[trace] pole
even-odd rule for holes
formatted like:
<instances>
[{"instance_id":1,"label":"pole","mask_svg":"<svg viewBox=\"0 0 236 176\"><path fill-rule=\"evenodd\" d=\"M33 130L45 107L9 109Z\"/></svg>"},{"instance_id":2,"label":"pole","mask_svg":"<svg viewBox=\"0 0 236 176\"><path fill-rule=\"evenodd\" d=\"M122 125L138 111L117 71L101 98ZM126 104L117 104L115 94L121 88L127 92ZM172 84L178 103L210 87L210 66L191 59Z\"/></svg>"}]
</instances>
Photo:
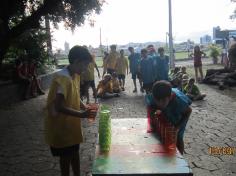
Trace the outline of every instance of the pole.
<instances>
[{"instance_id":1,"label":"pole","mask_svg":"<svg viewBox=\"0 0 236 176\"><path fill-rule=\"evenodd\" d=\"M175 60L173 50L173 43L172 28L172 14L171 10L172 12L171 7L172 9L171 4L171 0L167 1L169 2L169 52L170 56L169 54L170 58L170 68L174 68L175 66Z\"/></svg>"}]
</instances>

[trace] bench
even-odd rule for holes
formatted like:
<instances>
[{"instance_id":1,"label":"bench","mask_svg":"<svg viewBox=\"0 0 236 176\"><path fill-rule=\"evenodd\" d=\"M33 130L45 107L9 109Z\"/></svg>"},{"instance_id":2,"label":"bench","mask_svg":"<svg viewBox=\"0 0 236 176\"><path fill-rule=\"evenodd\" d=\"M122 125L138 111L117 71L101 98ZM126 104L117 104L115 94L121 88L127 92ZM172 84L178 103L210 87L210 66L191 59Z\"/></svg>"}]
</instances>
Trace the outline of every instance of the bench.
<instances>
[{"instance_id":1,"label":"bench","mask_svg":"<svg viewBox=\"0 0 236 176\"><path fill-rule=\"evenodd\" d=\"M102 153L99 149L99 145L96 146L95 160L93 164L92 173L93 176L108 175L106 176L119 175L143 175L147 176L156 175L174 175L189 176L193 175L189 165L185 160L183 156L177 151L174 155L170 155L166 150L155 133L147 133L147 119L133 119L112 119L112 139L111 148L109 153Z\"/></svg>"}]
</instances>

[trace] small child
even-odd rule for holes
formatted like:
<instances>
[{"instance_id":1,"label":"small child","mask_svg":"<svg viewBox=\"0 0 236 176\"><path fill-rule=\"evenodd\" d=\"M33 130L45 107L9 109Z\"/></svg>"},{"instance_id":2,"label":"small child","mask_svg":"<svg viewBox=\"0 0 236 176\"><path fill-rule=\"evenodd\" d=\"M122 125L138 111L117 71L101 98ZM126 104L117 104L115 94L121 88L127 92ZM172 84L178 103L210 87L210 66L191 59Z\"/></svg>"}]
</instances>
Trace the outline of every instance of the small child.
<instances>
[{"instance_id":1,"label":"small child","mask_svg":"<svg viewBox=\"0 0 236 176\"><path fill-rule=\"evenodd\" d=\"M193 57L194 61L194 66L196 81L199 82L200 80L200 83L203 79L202 63L202 62L201 58L204 57L206 57L206 54L200 50L200 48L197 44L194 48L194 52L190 54L190 57ZM200 74L200 78L198 78L198 70Z\"/></svg>"},{"instance_id":2,"label":"small child","mask_svg":"<svg viewBox=\"0 0 236 176\"><path fill-rule=\"evenodd\" d=\"M60 160L61 175L66 176L70 176L70 167L71 165L74 175L80 175L80 166L79 149L80 145L83 141L81 122L80 118L87 118L91 115L96 116L96 112L86 110L86 106L81 103L80 96L79 85L80 87L80 76L83 71L87 68L89 63L92 61L92 57L87 49L83 47L79 46L74 46L70 51L68 56L69 60L69 65L65 68L58 72L56 74L51 84L47 100L46 110L45 125L45 136L46 142L50 147L51 152L53 156L58 156ZM81 110L82 107L85 110Z\"/></svg>"},{"instance_id":3,"label":"small child","mask_svg":"<svg viewBox=\"0 0 236 176\"><path fill-rule=\"evenodd\" d=\"M99 83L97 87L97 97L102 98L108 98L117 97L120 95L116 93L113 93L113 89L112 80L111 80L112 78L110 74L105 75L104 77Z\"/></svg>"},{"instance_id":4,"label":"small child","mask_svg":"<svg viewBox=\"0 0 236 176\"><path fill-rule=\"evenodd\" d=\"M114 93L120 93L122 89L121 88L121 87L119 83L118 77L115 71L114 73L113 71L111 80L112 82L112 89Z\"/></svg>"},{"instance_id":5,"label":"small child","mask_svg":"<svg viewBox=\"0 0 236 176\"><path fill-rule=\"evenodd\" d=\"M156 81L153 86L152 93L147 99L147 105L154 109L161 111L167 120L171 123L176 127L178 132L177 135L177 143L176 145L180 153L183 154L184 150L184 144L183 137L186 126L192 110L190 106L191 102L191 100L179 90L174 88L170 88L172 87L170 83L166 81Z\"/></svg>"},{"instance_id":6,"label":"small child","mask_svg":"<svg viewBox=\"0 0 236 176\"><path fill-rule=\"evenodd\" d=\"M116 65L116 69L118 76L119 82L123 92L125 90L124 85L125 87L125 78L126 72L128 76L128 61L124 55L124 51L122 48L120 51L120 56L117 61Z\"/></svg>"},{"instance_id":7,"label":"small child","mask_svg":"<svg viewBox=\"0 0 236 176\"><path fill-rule=\"evenodd\" d=\"M193 78L191 78L188 83L185 87L184 89L184 93L192 100L194 101L195 100L203 100L206 96L206 94L201 94L198 87L193 83L195 83L195 79Z\"/></svg>"}]
</instances>

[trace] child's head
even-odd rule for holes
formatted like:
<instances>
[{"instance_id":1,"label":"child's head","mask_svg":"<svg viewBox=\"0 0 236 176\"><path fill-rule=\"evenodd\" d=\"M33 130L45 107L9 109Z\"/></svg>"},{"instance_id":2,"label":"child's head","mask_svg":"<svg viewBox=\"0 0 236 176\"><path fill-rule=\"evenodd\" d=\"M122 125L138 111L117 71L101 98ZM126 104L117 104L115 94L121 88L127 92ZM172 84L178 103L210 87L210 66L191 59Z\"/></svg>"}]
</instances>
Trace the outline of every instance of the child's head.
<instances>
[{"instance_id":1,"label":"child's head","mask_svg":"<svg viewBox=\"0 0 236 176\"><path fill-rule=\"evenodd\" d=\"M142 49L141 52L141 56L142 58L146 58L148 53L149 52L145 49Z\"/></svg>"},{"instance_id":2,"label":"child's head","mask_svg":"<svg viewBox=\"0 0 236 176\"><path fill-rule=\"evenodd\" d=\"M193 78L189 79L189 80L188 84L191 85L193 85L195 83L195 79Z\"/></svg>"},{"instance_id":3,"label":"child's head","mask_svg":"<svg viewBox=\"0 0 236 176\"><path fill-rule=\"evenodd\" d=\"M152 89L152 93L156 104L158 108L162 109L166 108L166 107L169 103L171 96L171 89L172 87L170 83L166 81L158 81L156 82L155 82Z\"/></svg>"},{"instance_id":4,"label":"child's head","mask_svg":"<svg viewBox=\"0 0 236 176\"><path fill-rule=\"evenodd\" d=\"M103 82L106 83L110 81L112 77L111 76L110 74L106 74L105 76L104 74Z\"/></svg>"},{"instance_id":5,"label":"child's head","mask_svg":"<svg viewBox=\"0 0 236 176\"><path fill-rule=\"evenodd\" d=\"M179 72L180 71L180 67L175 67L173 73L175 74Z\"/></svg>"},{"instance_id":6,"label":"child's head","mask_svg":"<svg viewBox=\"0 0 236 176\"><path fill-rule=\"evenodd\" d=\"M158 52L160 55L161 56L165 55L164 54L164 49L165 48L161 47L159 49L158 47Z\"/></svg>"},{"instance_id":7,"label":"child's head","mask_svg":"<svg viewBox=\"0 0 236 176\"><path fill-rule=\"evenodd\" d=\"M181 72L184 73L186 73L186 67L184 66L181 67Z\"/></svg>"},{"instance_id":8,"label":"child's head","mask_svg":"<svg viewBox=\"0 0 236 176\"><path fill-rule=\"evenodd\" d=\"M116 45L114 44L110 46L111 51L114 51L112 52L116 51Z\"/></svg>"},{"instance_id":9,"label":"child's head","mask_svg":"<svg viewBox=\"0 0 236 176\"><path fill-rule=\"evenodd\" d=\"M130 53L134 53L134 48L132 47L128 47L128 49Z\"/></svg>"},{"instance_id":10,"label":"child's head","mask_svg":"<svg viewBox=\"0 0 236 176\"><path fill-rule=\"evenodd\" d=\"M199 44L198 46L197 44L194 48L194 52L199 52L200 50Z\"/></svg>"},{"instance_id":11,"label":"child's head","mask_svg":"<svg viewBox=\"0 0 236 176\"><path fill-rule=\"evenodd\" d=\"M155 46L151 44L147 46L147 50L149 54L153 54L157 52L156 51L154 47Z\"/></svg>"},{"instance_id":12,"label":"child's head","mask_svg":"<svg viewBox=\"0 0 236 176\"><path fill-rule=\"evenodd\" d=\"M76 45L78 46L75 46L70 49L68 57L71 70L75 73L80 74L86 70L88 66L88 64L92 61L92 57L88 50L84 47L80 46Z\"/></svg>"},{"instance_id":13,"label":"child's head","mask_svg":"<svg viewBox=\"0 0 236 176\"><path fill-rule=\"evenodd\" d=\"M124 56L124 50L122 48L120 51L120 55L123 56Z\"/></svg>"}]
</instances>

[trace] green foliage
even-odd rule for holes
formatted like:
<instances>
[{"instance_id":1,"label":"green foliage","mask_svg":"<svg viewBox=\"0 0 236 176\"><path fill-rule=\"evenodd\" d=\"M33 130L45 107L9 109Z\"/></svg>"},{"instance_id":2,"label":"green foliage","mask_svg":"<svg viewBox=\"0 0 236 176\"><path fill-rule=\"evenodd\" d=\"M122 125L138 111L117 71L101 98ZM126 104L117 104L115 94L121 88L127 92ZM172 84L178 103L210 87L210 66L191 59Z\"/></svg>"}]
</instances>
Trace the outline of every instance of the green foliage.
<instances>
[{"instance_id":1,"label":"green foliage","mask_svg":"<svg viewBox=\"0 0 236 176\"><path fill-rule=\"evenodd\" d=\"M35 60L38 64L42 64L46 63L47 60L49 60L49 57L46 51L46 45L47 37L48 37L45 31L40 29L38 30L31 30L28 32L26 32L21 35L13 41L11 46L8 51L6 55L7 58L17 58L21 55L23 55L27 54L29 58Z\"/></svg>"},{"instance_id":2,"label":"green foliage","mask_svg":"<svg viewBox=\"0 0 236 176\"><path fill-rule=\"evenodd\" d=\"M221 52L221 48L215 45L210 45L209 47L210 53L209 51L209 56L213 58L217 58L220 54Z\"/></svg>"},{"instance_id":3,"label":"green foliage","mask_svg":"<svg viewBox=\"0 0 236 176\"><path fill-rule=\"evenodd\" d=\"M21 48L16 47L14 43L23 43L23 39L24 40L28 39L25 48L29 48L30 44L33 44L29 53L35 58L39 56L39 49L42 49L44 47L41 42L37 41L42 39L45 35L39 35L38 32L42 32L41 29L45 30L43 23L46 15L56 28L59 22L64 22L65 27L69 28L74 29L76 25L81 25L88 16L94 13L98 13L101 11L101 7L105 1L103 0L19 0L2 0L0 8L0 67L7 51L13 55L14 55L14 50L16 50L15 56L22 52ZM18 38L21 38L21 42L18 42ZM32 33L32 29L37 30ZM23 35L26 35L26 39L24 39ZM28 40L32 40L31 42Z\"/></svg>"}]
</instances>

